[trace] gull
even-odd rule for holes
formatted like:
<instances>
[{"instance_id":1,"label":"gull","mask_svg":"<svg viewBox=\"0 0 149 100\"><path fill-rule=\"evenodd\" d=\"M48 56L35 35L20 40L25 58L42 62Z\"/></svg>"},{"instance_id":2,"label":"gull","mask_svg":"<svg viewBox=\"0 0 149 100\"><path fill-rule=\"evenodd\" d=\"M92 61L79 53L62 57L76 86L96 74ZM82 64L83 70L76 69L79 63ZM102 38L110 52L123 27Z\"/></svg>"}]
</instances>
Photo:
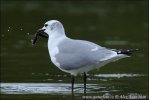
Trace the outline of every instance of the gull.
<instances>
[{"instance_id":1,"label":"gull","mask_svg":"<svg viewBox=\"0 0 149 100\"><path fill-rule=\"evenodd\" d=\"M61 22L57 20L49 20L51 21L47 21L44 25L43 28L39 29L36 33L33 40L32 39L32 44L35 44L37 40L38 36L48 38L48 49L51 60L54 65L64 72L69 73L71 74L72 82L72 92L73 94L74 82L75 76L79 74L84 74L84 93L86 93L86 73L94 69L98 69L107 64L123 58L129 57L129 56L133 51L137 51L139 49L130 49L122 50L112 49L106 48L92 42L91 42L84 40L80 40L72 39L66 36L64 28Z\"/></svg>"}]
</instances>

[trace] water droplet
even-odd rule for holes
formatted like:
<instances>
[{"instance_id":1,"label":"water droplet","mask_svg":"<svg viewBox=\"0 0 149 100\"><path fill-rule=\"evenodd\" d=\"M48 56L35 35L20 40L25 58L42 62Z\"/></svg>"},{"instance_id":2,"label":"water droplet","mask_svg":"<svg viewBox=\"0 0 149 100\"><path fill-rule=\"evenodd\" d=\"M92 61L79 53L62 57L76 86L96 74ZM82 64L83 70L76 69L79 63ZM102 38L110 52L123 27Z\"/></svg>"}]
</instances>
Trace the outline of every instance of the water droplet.
<instances>
[{"instance_id":1,"label":"water droplet","mask_svg":"<svg viewBox=\"0 0 149 100\"><path fill-rule=\"evenodd\" d=\"M27 33L27 35L30 35L30 33Z\"/></svg>"},{"instance_id":2,"label":"water droplet","mask_svg":"<svg viewBox=\"0 0 149 100\"><path fill-rule=\"evenodd\" d=\"M48 73L44 74L47 76L50 74Z\"/></svg>"}]
</instances>

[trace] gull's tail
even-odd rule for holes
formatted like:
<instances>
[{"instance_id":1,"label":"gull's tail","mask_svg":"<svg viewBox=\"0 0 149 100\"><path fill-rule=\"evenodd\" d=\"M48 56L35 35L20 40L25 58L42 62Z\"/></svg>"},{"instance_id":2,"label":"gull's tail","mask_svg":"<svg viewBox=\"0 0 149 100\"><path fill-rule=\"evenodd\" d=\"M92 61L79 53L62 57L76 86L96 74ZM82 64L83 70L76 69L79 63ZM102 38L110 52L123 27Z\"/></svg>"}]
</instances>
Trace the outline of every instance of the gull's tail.
<instances>
[{"instance_id":1,"label":"gull's tail","mask_svg":"<svg viewBox=\"0 0 149 100\"><path fill-rule=\"evenodd\" d=\"M119 49L121 50L113 50L117 52L117 54L122 54L129 55L136 51L139 51L141 49L129 49L123 50Z\"/></svg>"}]
</instances>

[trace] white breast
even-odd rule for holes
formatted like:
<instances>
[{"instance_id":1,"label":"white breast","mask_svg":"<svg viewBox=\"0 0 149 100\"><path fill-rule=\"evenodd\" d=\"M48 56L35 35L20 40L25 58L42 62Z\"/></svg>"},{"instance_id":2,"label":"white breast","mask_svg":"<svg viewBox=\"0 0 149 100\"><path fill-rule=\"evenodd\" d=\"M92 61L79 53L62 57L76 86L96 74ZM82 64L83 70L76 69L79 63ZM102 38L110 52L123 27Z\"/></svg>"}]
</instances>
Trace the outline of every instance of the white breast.
<instances>
[{"instance_id":1,"label":"white breast","mask_svg":"<svg viewBox=\"0 0 149 100\"><path fill-rule=\"evenodd\" d=\"M50 54L51 60L53 63L54 64L58 67L60 67L60 63L56 60L56 56L59 52L58 46L57 48L56 46L55 48L51 50Z\"/></svg>"},{"instance_id":2,"label":"white breast","mask_svg":"<svg viewBox=\"0 0 149 100\"><path fill-rule=\"evenodd\" d=\"M59 55L59 48L58 47L59 43L66 37L59 37L55 38L51 37L48 39L48 49L50 56L51 60L53 63L55 65L60 68L60 63L57 61L56 56L58 53Z\"/></svg>"}]
</instances>

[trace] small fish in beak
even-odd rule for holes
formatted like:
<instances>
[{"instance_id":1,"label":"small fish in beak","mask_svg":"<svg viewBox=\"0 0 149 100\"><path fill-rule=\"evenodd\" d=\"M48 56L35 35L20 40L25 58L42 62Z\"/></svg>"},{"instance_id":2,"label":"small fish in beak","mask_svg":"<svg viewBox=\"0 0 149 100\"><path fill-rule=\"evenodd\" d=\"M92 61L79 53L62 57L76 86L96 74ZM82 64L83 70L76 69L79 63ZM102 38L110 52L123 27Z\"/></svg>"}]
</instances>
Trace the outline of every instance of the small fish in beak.
<instances>
[{"instance_id":1,"label":"small fish in beak","mask_svg":"<svg viewBox=\"0 0 149 100\"><path fill-rule=\"evenodd\" d=\"M46 30L44 29L41 29L37 30L37 31L34 36L32 40L32 44L33 46L36 42L38 38L38 36L45 37L43 38L48 38L48 34L44 32Z\"/></svg>"}]
</instances>

